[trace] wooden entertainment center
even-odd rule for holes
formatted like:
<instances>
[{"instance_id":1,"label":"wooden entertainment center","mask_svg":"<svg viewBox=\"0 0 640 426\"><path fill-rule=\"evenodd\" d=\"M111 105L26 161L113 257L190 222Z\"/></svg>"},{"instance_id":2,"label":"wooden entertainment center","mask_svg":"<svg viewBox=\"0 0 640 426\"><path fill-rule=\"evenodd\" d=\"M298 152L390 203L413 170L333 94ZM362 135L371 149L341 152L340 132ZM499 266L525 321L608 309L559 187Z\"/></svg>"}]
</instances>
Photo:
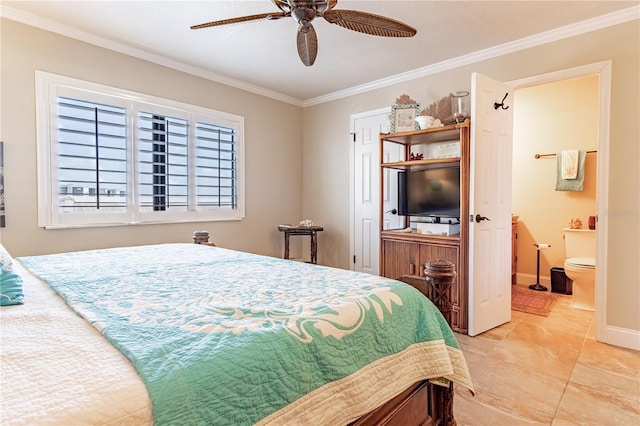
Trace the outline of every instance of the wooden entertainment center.
<instances>
[{"instance_id":1,"label":"wooden entertainment center","mask_svg":"<svg viewBox=\"0 0 640 426\"><path fill-rule=\"evenodd\" d=\"M385 159L385 144L400 144L403 148L403 159L399 161L381 163L380 208L380 275L396 279L417 279L424 280L424 267L426 262L440 260L452 262L457 273L457 280L449 289L448 299L451 304L450 325L454 331L465 334L468 332L468 276L469 204L470 148L470 119L463 122L442 127L391 134L380 134L380 158ZM421 233L414 227L408 232L412 221L410 216L404 216L404 227L400 229L385 229L385 210L384 206L385 194L395 189L386 187L388 172L419 170L450 165L460 165L460 201L459 234ZM417 156L414 150L421 151Z\"/></svg>"}]
</instances>

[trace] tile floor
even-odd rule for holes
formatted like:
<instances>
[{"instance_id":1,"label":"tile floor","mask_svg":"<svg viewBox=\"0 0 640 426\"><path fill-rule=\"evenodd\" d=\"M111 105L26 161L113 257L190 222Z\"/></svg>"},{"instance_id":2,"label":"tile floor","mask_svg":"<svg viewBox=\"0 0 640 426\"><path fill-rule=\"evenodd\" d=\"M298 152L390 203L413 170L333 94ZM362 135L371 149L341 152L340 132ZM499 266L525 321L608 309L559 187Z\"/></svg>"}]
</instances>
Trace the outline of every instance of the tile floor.
<instances>
[{"instance_id":1,"label":"tile floor","mask_svg":"<svg viewBox=\"0 0 640 426\"><path fill-rule=\"evenodd\" d=\"M571 296L560 295L548 318L514 311L511 322L475 337L456 334L467 361L476 392L475 397L460 389L454 395L454 414L459 426L493 425L517 425L534 424L560 426L581 425L613 426L640 425L640 352L608 345L595 341L595 314L570 307Z\"/></svg>"}]
</instances>

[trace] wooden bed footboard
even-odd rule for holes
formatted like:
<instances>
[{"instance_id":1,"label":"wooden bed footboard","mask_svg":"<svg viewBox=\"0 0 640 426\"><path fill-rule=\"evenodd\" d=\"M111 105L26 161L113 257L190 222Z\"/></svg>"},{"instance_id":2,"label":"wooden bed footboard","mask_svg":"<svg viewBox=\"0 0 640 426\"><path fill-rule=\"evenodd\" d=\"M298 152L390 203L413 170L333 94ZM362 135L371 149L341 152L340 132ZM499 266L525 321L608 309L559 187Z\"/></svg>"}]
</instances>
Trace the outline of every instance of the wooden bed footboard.
<instances>
[{"instance_id":1,"label":"wooden bed footboard","mask_svg":"<svg viewBox=\"0 0 640 426\"><path fill-rule=\"evenodd\" d=\"M453 382L447 387L434 384L427 381L422 381L413 385L394 398L349 425L352 426L360 426L381 425L390 426L394 425L403 426L425 426L430 425L437 426L452 426L456 425L453 413Z\"/></svg>"},{"instance_id":2,"label":"wooden bed footboard","mask_svg":"<svg viewBox=\"0 0 640 426\"><path fill-rule=\"evenodd\" d=\"M402 393L351 424L355 426L374 425L396 425L400 426L417 425L451 426L456 425L453 413L453 382L447 387L423 381L413 385ZM424 296L428 298L428 284L425 278L420 276L403 276L398 279L412 286L421 292Z\"/></svg>"}]
</instances>

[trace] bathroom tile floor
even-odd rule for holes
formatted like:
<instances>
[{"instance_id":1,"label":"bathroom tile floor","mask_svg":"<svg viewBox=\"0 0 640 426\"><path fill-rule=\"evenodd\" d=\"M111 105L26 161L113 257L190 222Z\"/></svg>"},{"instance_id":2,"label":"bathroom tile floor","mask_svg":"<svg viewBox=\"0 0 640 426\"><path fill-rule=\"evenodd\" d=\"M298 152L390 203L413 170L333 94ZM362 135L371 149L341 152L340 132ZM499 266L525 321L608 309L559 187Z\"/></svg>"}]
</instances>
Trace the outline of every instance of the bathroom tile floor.
<instances>
[{"instance_id":1,"label":"bathroom tile floor","mask_svg":"<svg viewBox=\"0 0 640 426\"><path fill-rule=\"evenodd\" d=\"M640 352L601 343L595 340L595 316L593 312L575 309L570 306L571 296L560 295L549 317L545 317L512 311L512 321L475 337L456 334L467 361L476 392L475 397L458 387L454 397L454 414L459 426L536 424L557 426L586 425L610 426L640 425Z\"/></svg>"}]
</instances>

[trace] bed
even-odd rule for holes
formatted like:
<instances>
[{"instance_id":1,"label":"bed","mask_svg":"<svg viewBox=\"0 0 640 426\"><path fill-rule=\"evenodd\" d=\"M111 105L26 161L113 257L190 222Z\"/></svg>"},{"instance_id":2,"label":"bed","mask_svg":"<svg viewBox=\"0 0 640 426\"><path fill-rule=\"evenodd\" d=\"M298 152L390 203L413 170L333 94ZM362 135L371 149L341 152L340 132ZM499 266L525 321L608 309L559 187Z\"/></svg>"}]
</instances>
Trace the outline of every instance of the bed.
<instances>
[{"instance_id":1,"label":"bed","mask_svg":"<svg viewBox=\"0 0 640 426\"><path fill-rule=\"evenodd\" d=\"M410 285L377 276L196 244L160 244L17 258L12 267L24 282L24 303L0 308L0 334L1 364L0 421L3 425L18 424L182 425L307 424L453 424L452 398L454 385L473 391L464 357L447 322L426 297Z\"/></svg>"}]
</instances>

